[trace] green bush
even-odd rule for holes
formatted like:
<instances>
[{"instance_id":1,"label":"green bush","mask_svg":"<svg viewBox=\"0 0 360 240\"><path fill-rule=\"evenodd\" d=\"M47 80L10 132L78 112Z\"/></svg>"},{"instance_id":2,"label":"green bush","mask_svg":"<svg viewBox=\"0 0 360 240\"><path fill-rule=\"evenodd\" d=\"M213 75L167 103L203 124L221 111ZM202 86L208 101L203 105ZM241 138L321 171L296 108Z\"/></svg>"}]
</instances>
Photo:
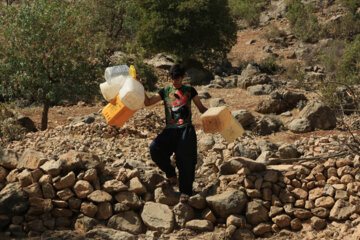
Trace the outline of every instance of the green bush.
<instances>
[{"instance_id":1,"label":"green bush","mask_svg":"<svg viewBox=\"0 0 360 240\"><path fill-rule=\"evenodd\" d=\"M331 79L331 81L326 84L320 86L320 90L325 101L329 103L330 105L335 106L339 105L342 101L336 93L336 88L340 86L346 86L351 88L354 85L360 83L360 35L356 35L355 40L346 44L343 54L340 59L338 64L336 66L336 70Z\"/></svg>"},{"instance_id":2,"label":"green bush","mask_svg":"<svg viewBox=\"0 0 360 240\"><path fill-rule=\"evenodd\" d=\"M260 61L259 66L261 71L270 74L274 74L280 70L281 68L276 62L276 57L270 56L272 57L268 57Z\"/></svg>"},{"instance_id":3,"label":"green bush","mask_svg":"<svg viewBox=\"0 0 360 240\"><path fill-rule=\"evenodd\" d=\"M358 8L360 8L360 1L358 0L340 0L341 3L350 10L350 12L354 14L356 13Z\"/></svg>"},{"instance_id":4,"label":"green bush","mask_svg":"<svg viewBox=\"0 0 360 240\"><path fill-rule=\"evenodd\" d=\"M325 25L323 31L323 37L330 38L337 38L350 40L354 40L354 36L360 33L360 13L356 10L360 8L360 0L340 0L339 2L348 9L347 14L336 21L335 22L331 22Z\"/></svg>"},{"instance_id":5,"label":"green bush","mask_svg":"<svg viewBox=\"0 0 360 240\"><path fill-rule=\"evenodd\" d=\"M262 8L270 1L266 0L229 0L229 6L231 10L231 14L237 19L242 19L246 21L250 26L257 26L259 23L259 18Z\"/></svg>"},{"instance_id":6,"label":"green bush","mask_svg":"<svg viewBox=\"0 0 360 240\"><path fill-rule=\"evenodd\" d=\"M286 36L286 34L284 30L280 30L274 23L271 23L267 29L264 34L264 37L268 40L272 39L273 38L277 38Z\"/></svg>"},{"instance_id":7,"label":"green bush","mask_svg":"<svg viewBox=\"0 0 360 240\"><path fill-rule=\"evenodd\" d=\"M305 5L301 3L301 0L290 1L287 6L287 17L290 23L291 28L294 33L296 37L306 42L314 42L318 41L321 32L321 28L318 22L317 18L313 13L315 10L313 6L309 4Z\"/></svg>"},{"instance_id":8,"label":"green bush","mask_svg":"<svg viewBox=\"0 0 360 240\"><path fill-rule=\"evenodd\" d=\"M327 46L324 46L324 48L320 50L319 54L317 58L319 61L324 67L327 73L333 74L336 73L339 67L340 61L344 51L345 46L345 42L341 40L336 40L332 42Z\"/></svg>"},{"instance_id":9,"label":"green bush","mask_svg":"<svg viewBox=\"0 0 360 240\"><path fill-rule=\"evenodd\" d=\"M300 88L304 88L305 86L304 80L305 76L305 73L303 68L301 64L297 62L298 63L292 63L286 66L286 68L285 75L288 80L296 80L297 84L296 86Z\"/></svg>"},{"instance_id":10,"label":"green bush","mask_svg":"<svg viewBox=\"0 0 360 240\"><path fill-rule=\"evenodd\" d=\"M237 36L236 35L237 27L228 7L227 0L214 0L210 1L196 0L142 0L137 2L139 11L140 19L138 23L138 41L142 47L150 53L166 52L174 55L178 57L182 60L194 58L208 64L221 61L226 58L226 54L230 51L232 46L236 43Z\"/></svg>"},{"instance_id":11,"label":"green bush","mask_svg":"<svg viewBox=\"0 0 360 240\"><path fill-rule=\"evenodd\" d=\"M341 59L339 67L339 71L338 71L336 76L337 80L347 84L359 84L360 82L360 34L356 36L354 41L347 44L345 48L344 53Z\"/></svg>"},{"instance_id":12,"label":"green bush","mask_svg":"<svg viewBox=\"0 0 360 240\"><path fill-rule=\"evenodd\" d=\"M323 29L322 33L322 37L327 38L331 38L344 39L353 40L355 35L359 34L360 32L360 14L355 14L351 12L348 12L347 14L338 21L329 23L324 26Z\"/></svg>"}]
</instances>

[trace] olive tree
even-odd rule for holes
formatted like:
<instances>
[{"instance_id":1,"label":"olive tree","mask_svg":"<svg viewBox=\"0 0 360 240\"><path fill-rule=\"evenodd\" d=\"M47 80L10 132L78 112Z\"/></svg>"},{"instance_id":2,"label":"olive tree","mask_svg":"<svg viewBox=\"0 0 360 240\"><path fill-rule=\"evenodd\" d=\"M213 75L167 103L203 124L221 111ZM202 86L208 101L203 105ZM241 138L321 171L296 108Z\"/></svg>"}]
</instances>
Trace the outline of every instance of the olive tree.
<instances>
[{"instance_id":1,"label":"olive tree","mask_svg":"<svg viewBox=\"0 0 360 240\"><path fill-rule=\"evenodd\" d=\"M151 53L161 52L163 51L177 56L182 59L195 58L208 62L215 60L220 60L224 58L236 41L236 35L237 27L230 13L227 0L214 0L210 1L196 0L144 0L137 1L138 5L140 19L138 23L138 39L140 44Z\"/></svg>"},{"instance_id":2,"label":"olive tree","mask_svg":"<svg viewBox=\"0 0 360 240\"><path fill-rule=\"evenodd\" d=\"M37 0L15 7L9 6L0 10L0 79L1 83L0 91L3 96L10 97L25 97L43 105L41 127L42 131L47 128L48 112L50 105L63 100L78 100L82 98L91 98L98 90L97 80L101 75L101 68L103 61L98 55L100 46L96 45L96 38L91 35L86 22L81 17L85 14L79 14L78 9L74 3L60 0Z\"/></svg>"},{"instance_id":3,"label":"olive tree","mask_svg":"<svg viewBox=\"0 0 360 240\"><path fill-rule=\"evenodd\" d=\"M80 6L82 10L88 14L89 30L94 34L100 35L99 41L101 41L109 54L117 50L125 50L126 44L134 40L136 32L135 23L137 18L136 11L136 3L132 0L82 0Z\"/></svg>"}]
</instances>

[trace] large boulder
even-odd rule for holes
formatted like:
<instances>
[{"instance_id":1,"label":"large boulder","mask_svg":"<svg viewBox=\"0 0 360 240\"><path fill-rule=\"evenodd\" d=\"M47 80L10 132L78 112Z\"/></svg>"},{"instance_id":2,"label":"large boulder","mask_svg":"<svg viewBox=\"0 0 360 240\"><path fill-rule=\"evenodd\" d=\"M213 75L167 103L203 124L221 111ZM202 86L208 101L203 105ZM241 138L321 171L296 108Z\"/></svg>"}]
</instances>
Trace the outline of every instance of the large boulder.
<instances>
[{"instance_id":1,"label":"large boulder","mask_svg":"<svg viewBox=\"0 0 360 240\"><path fill-rule=\"evenodd\" d=\"M195 217L195 213L193 209L190 205L182 203L180 203L175 206L174 206L173 210L175 217L176 222L180 227L184 227L186 222L187 222Z\"/></svg>"},{"instance_id":2,"label":"large boulder","mask_svg":"<svg viewBox=\"0 0 360 240\"><path fill-rule=\"evenodd\" d=\"M169 70L170 68L175 62L174 58L169 55L165 53L158 53L158 54L154 56L154 57L144 62L156 68L165 69L165 70Z\"/></svg>"},{"instance_id":3,"label":"large boulder","mask_svg":"<svg viewBox=\"0 0 360 240\"><path fill-rule=\"evenodd\" d=\"M240 80L238 84L239 87L245 89L246 89L251 86L263 84L270 84L272 81L270 77L268 75L264 74L258 74L260 75L256 75L246 78L242 76L244 75L241 75Z\"/></svg>"},{"instance_id":4,"label":"large boulder","mask_svg":"<svg viewBox=\"0 0 360 240\"><path fill-rule=\"evenodd\" d=\"M242 213L246 205L247 201L247 199L245 193L241 191L236 190L232 190L216 195L207 197L206 200L211 209L219 216L225 218L231 214Z\"/></svg>"},{"instance_id":5,"label":"large boulder","mask_svg":"<svg viewBox=\"0 0 360 240\"><path fill-rule=\"evenodd\" d=\"M237 144L234 148L234 156L236 156L245 157L251 159L256 160L260 154L260 149L255 149L247 147L249 146L245 146L242 144Z\"/></svg>"},{"instance_id":6,"label":"large boulder","mask_svg":"<svg viewBox=\"0 0 360 240\"><path fill-rule=\"evenodd\" d=\"M27 132L36 132L37 130L37 129L34 122L28 117L24 115L21 114L16 117L16 122L24 128L25 128Z\"/></svg>"},{"instance_id":7,"label":"large boulder","mask_svg":"<svg viewBox=\"0 0 360 240\"><path fill-rule=\"evenodd\" d=\"M309 120L304 118L299 118L301 119L294 119L290 121L287 125L287 128L291 131L295 133L304 133L309 132L312 130L310 121Z\"/></svg>"},{"instance_id":8,"label":"large boulder","mask_svg":"<svg viewBox=\"0 0 360 240\"><path fill-rule=\"evenodd\" d=\"M18 156L16 152L14 150L10 149L0 149L0 166L2 166L8 169L14 169L17 167L18 163Z\"/></svg>"},{"instance_id":9,"label":"large boulder","mask_svg":"<svg viewBox=\"0 0 360 240\"><path fill-rule=\"evenodd\" d=\"M330 212L329 218L330 220L343 221L348 219L352 214L356 212L356 206L342 199L340 199L336 201Z\"/></svg>"},{"instance_id":10,"label":"large boulder","mask_svg":"<svg viewBox=\"0 0 360 240\"><path fill-rule=\"evenodd\" d=\"M11 214L18 215L22 215L27 209L29 204L25 193L18 182L13 182L15 183L8 183L0 192L0 214L5 214L10 216Z\"/></svg>"},{"instance_id":11,"label":"large boulder","mask_svg":"<svg viewBox=\"0 0 360 240\"><path fill-rule=\"evenodd\" d=\"M117 214L112 216L109 220L107 224L107 226L115 229L129 232L135 234L139 234L143 232L144 228L143 223L140 217L136 212L132 211L124 211L126 212L121 212Z\"/></svg>"},{"instance_id":12,"label":"large boulder","mask_svg":"<svg viewBox=\"0 0 360 240\"><path fill-rule=\"evenodd\" d=\"M283 124L276 116L269 116L265 115L258 120L257 123L256 127L253 130L254 132L262 136L271 134L275 132L278 132L280 128Z\"/></svg>"},{"instance_id":13,"label":"large boulder","mask_svg":"<svg viewBox=\"0 0 360 240\"><path fill-rule=\"evenodd\" d=\"M59 159L62 163L62 167L64 172L77 171L77 170L90 169L94 168L98 170L100 172L102 172L104 168L104 163L100 160L98 156L91 153L82 152L78 152L73 150L70 150L70 151L64 154L59 156Z\"/></svg>"},{"instance_id":14,"label":"large boulder","mask_svg":"<svg viewBox=\"0 0 360 240\"><path fill-rule=\"evenodd\" d=\"M255 123L255 117L247 110L236 110L231 112L232 116L234 116L242 126L246 129L246 127L247 127Z\"/></svg>"},{"instance_id":15,"label":"large boulder","mask_svg":"<svg viewBox=\"0 0 360 240\"><path fill-rule=\"evenodd\" d=\"M300 118L305 118L309 120L311 124L312 129L318 129L327 130L332 129L337 126L336 125L336 119L335 112L327 106L322 102L318 101L311 101L305 106L299 114Z\"/></svg>"},{"instance_id":16,"label":"large boulder","mask_svg":"<svg viewBox=\"0 0 360 240\"><path fill-rule=\"evenodd\" d=\"M270 84L257 84L259 85L250 86L247 90L250 95L267 95L271 93L274 89L274 86Z\"/></svg>"},{"instance_id":17,"label":"large boulder","mask_svg":"<svg viewBox=\"0 0 360 240\"><path fill-rule=\"evenodd\" d=\"M189 59L185 61L184 60L183 64L186 70L186 80L192 85L205 85L210 83L211 79L213 79L213 74L212 76L211 72L204 68L202 64L198 61L193 59Z\"/></svg>"},{"instance_id":18,"label":"large boulder","mask_svg":"<svg viewBox=\"0 0 360 240\"><path fill-rule=\"evenodd\" d=\"M303 94L290 91L286 89L280 89L271 93L270 98L266 99L259 103L256 109L257 112L265 114L274 113L279 114L292 109L296 106L299 101L305 101L308 99Z\"/></svg>"},{"instance_id":19,"label":"large boulder","mask_svg":"<svg viewBox=\"0 0 360 240\"><path fill-rule=\"evenodd\" d=\"M268 217L268 211L263 205L261 201L253 200L255 201L248 202L246 210L246 218L247 222L255 226L263 222L267 222L269 218Z\"/></svg>"},{"instance_id":20,"label":"large boulder","mask_svg":"<svg viewBox=\"0 0 360 240\"><path fill-rule=\"evenodd\" d=\"M26 149L20 158L18 163L17 168L21 169L24 168L33 170L38 168L44 163L48 160L45 155L41 152L36 151L32 149Z\"/></svg>"},{"instance_id":21,"label":"large boulder","mask_svg":"<svg viewBox=\"0 0 360 240\"><path fill-rule=\"evenodd\" d=\"M145 225L151 230L167 233L171 232L173 230L175 222L174 219L174 215L172 211L167 205L159 203L150 202L146 202L142 211L141 216L142 219Z\"/></svg>"}]
</instances>

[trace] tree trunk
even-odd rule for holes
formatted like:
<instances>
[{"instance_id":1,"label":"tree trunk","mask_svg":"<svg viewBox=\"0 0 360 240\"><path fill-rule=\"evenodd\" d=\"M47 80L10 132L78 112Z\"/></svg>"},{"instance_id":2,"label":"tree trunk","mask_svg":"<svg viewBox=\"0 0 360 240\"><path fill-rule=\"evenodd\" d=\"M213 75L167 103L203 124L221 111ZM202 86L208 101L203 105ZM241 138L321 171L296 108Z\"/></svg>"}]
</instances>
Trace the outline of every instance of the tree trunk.
<instances>
[{"instance_id":1,"label":"tree trunk","mask_svg":"<svg viewBox=\"0 0 360 240\"><path fill-rule=\"evenodd\" d=\"M41 129L42 131L47 129L48 117L48 113L50 104L48 100L45 100L43 104L44 104L43 107L41 123Z\"/></svg>"}]
</instances>

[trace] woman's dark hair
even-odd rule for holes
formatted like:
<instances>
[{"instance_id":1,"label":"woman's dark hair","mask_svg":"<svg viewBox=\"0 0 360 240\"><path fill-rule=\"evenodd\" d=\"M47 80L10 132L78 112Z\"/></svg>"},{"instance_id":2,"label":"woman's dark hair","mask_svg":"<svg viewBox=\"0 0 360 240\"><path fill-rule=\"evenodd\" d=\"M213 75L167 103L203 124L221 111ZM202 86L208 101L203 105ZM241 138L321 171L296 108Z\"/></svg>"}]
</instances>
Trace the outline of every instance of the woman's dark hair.
<instances>
[{"instance_id":1,"label":"woman's dark hair","mask_svg":"<svg viewBox=\"0 0 360 240\"><path fill-rule=\"evenodd\" d=\"M185 76L185 69L183 65L179 63L178 63L171 66L170 71L170 75L171 79L179 79L177 78L181 77Z\"/></svg>"}]
</instances>

